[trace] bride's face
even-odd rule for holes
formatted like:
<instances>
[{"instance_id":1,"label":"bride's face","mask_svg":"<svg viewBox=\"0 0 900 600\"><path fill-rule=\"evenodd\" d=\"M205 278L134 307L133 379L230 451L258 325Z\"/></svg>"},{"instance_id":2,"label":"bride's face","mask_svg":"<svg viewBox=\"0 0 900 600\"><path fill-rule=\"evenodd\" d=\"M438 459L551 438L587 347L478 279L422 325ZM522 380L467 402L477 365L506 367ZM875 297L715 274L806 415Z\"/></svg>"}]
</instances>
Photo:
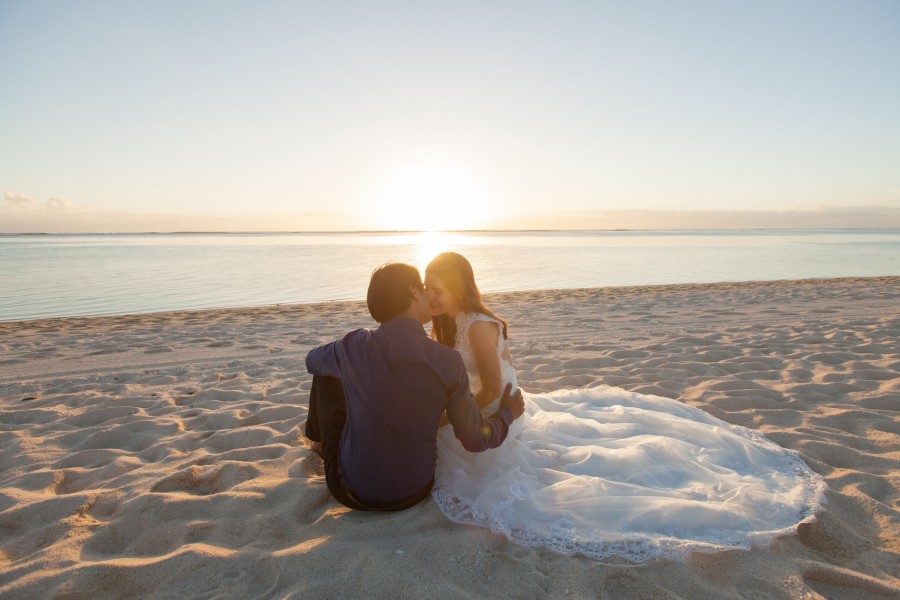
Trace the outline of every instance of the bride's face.
<instances>
[{"instance_id":1,"label":"bride's face","mask_svg":"<svg viewBox=\"0 0 900 600\"><path fill-rule=\"evenodd\" d=\"M431 314L435 316L446 314L454 318L460 312L460 305L458 300L448 289L441 278L431 273L426 273L425 280L426 289L429 295Z\"/></svg>"}]
</instances>

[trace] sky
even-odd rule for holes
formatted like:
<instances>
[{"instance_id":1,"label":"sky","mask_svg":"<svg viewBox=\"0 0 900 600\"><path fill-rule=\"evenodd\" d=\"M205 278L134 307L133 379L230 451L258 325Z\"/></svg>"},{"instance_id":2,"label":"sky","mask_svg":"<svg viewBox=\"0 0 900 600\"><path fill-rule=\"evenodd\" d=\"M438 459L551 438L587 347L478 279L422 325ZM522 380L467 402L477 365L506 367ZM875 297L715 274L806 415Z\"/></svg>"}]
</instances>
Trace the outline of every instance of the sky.
<instances>
[{"instance_id":1,"label":"sky","mask_svg":"<svg viewBox=\"0 0 900 600\"><path fill-rule=\"evenodd\" d=\"M0 1L0 232L540 229L747 227L900 227L900 1L756 1L422 2Z\"/></svg>"}]
</instances>

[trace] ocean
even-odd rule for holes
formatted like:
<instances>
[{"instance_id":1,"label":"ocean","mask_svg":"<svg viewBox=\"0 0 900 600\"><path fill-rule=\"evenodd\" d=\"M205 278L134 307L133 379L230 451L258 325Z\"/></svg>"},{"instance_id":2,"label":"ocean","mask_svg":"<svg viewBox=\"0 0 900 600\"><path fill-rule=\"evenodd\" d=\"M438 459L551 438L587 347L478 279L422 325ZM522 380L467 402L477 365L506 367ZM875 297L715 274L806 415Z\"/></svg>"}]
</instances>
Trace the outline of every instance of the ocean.
<instances>
[{"instance_id":1,"label":"ocean","mask_svg":"<svg viewBox=\"0 0 900 600\"><path fill-rule=\"evenodd\" d=\"M445 250L459 251L471 261L482 292L736 281L900 275L900 229L875 230L574 231L374 233L231 233L0 235L0 321L56 317L138 313L176 310L315 302L364 298L372 269L388 261L410 262L422 269L433 256Z\"/></svg>"}]
</instances>

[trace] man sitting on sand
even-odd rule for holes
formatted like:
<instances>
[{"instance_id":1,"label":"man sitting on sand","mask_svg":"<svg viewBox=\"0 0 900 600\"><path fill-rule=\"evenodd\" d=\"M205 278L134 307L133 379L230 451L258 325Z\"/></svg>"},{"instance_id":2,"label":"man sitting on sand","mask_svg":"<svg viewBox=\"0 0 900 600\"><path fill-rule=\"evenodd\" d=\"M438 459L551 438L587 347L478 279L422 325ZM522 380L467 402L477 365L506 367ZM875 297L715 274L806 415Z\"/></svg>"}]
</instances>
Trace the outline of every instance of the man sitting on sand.
<instances>
[{"instance_id":1,"label":"man sitting on sand","mask_svg":"<svg viewBox=\"0 0 900 600\"><path fill-rule=\"evenodd\" d=\"M305 433L324 460L327 488L338 502L356 510L400 510L412 507L431 493L437 457L436 439L440 418L446 412L457 438L468 451L477 452L502 445L511 422L525 411L521 391L511 394L509 385L504 392L498 412L484 420L470 390L465 366L459 353L429 338L422 325L431 321L430 303L417 268L406 264L392 263L373 271L366 299L371 316L381 325L375 330L360 329L350 332L341 339L312 350L305 359L308 372L314 374Z\"/></svg>"}]
</instances>

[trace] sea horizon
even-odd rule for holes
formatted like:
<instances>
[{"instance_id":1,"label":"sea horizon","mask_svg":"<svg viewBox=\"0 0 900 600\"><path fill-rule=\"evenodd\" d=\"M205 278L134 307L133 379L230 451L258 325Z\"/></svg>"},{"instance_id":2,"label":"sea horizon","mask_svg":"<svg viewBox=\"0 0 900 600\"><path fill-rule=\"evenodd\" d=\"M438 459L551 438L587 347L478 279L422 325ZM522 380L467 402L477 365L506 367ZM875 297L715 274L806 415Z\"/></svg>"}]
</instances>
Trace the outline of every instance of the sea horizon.
<instances>
[{"instance_id":1,"label":"sea horizon","mask_svg":"<svg viewBox=\"0 0 900 600\"><path fill-rule=\"evenodd\" d=\"M408 262L423 271L428 262L442 251L457 251L471 260L481 292L584 288L900 275L900 228L826 229L565 230L366 231L248 232L169 232L0 234L0 277L6 283L0 291L0 321L306 303L363 299L373 268L388 262Z\"/></svg>"},{"instance_id":2,"label":"sea horizon","mask_svg":"<svg viewBox=\"0 0 900 600\"><path fill-rule=\"evenodd\" d=\"M290 235L313 234L406 234L429 233L464 234L479 233L578 233L665 232L703 232L808 231L812 232L827 231L900 231L900 227L881 227L867 226L865 227L739 227L635 228L552 228L498 229L494 228L476 229L377 229L291 230L185 230L109 231L49 232L42 231L26 232L0 232L0 236L51 236L110 235Z\"/></svg>"}]
</instances>

